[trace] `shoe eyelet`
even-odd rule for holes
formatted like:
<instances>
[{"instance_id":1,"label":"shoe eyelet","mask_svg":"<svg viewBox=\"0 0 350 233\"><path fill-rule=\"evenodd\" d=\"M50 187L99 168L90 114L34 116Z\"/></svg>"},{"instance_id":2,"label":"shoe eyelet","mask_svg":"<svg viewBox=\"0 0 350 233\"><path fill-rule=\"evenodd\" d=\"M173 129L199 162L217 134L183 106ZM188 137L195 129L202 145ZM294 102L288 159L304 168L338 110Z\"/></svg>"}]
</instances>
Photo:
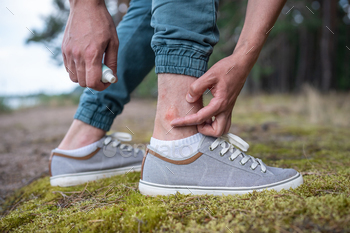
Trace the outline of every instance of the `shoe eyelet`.
<instances>
[{"instance_id":1,"label":"shoe eyelet","mask_svg":"<svg viewBox=\"0 0 350 233\"><path fill-rule=\"evenodd\" d=\"M250 165L251 170L254 170L256 169L256 167L253 169Z\"/></svg>"},{"instance_id":2,"label":"shoe eyelet","mask_svg":"<svg viewBox=\"0 0 350 233\"><path fill-rule=\"evenodd\" d=\"M234 159L230 157L229 158L230 161L234 161Z\"/></svg>"},{"instance_id":3,"label":"shoe eyelet","mask_svg":"<svg viewBox=\"0 0 350 233\"><path fill-rule=\"evenodd\" d=\"M220 156L223 157L224 155L224 153L223 155L220 151Z\"/></svg>"},{"instance_id":4,"label":"shoe eyelet","mask_svg":"<svg viewBox=\"0 0 350 233\"><path fill-rule=\"evenodd\" d=\"M262 173L266 173L266 169L265 171L261 170Z\"/></svg>"},{"instance_id":5,"label":"shoe eyelet","mask_svg":"<svg viewBox=\"0 0 350 233\"><path fill-rule=\"evenodd\" d=\"M243 166L246 164L243 164L240 160L240 164Z\"/></svg>"},{"instance_id":6,"label":"shoe eyelet","mask_svg":"<svg viewBox=\"0 0 350 233\"><path fill-rule=\"evenodd\" d=\"M215 150L210 146L209 149L211 151Z\"/></svg>"}]
</instances>

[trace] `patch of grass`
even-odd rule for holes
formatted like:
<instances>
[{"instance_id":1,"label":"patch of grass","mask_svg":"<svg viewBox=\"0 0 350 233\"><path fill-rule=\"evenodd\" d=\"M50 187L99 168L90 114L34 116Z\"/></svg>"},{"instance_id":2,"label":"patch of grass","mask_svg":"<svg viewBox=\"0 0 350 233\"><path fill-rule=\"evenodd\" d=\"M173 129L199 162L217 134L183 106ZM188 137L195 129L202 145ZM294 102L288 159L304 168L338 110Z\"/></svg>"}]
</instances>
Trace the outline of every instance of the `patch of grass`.
<instances>
[{"instance_id":1,"label":"patch of grass","mask_svg":"<svg viewBox=\"0 0 350 233\"><path fill-rule=\"evenodd\" d=\"M78 105L80 97L80 93L81 94L83 89L81 88L77 88L77 91L78 93L73 92L68 94L50 95L43 94L39 94L38 97L40 105L48 106L53 107L63 106Z\"/></svg>"},{"instance_id":2,"label":"patch of grass","mask_svg":"<svg viewBox=\"0 0 350 233\"><path fill-rule=\"evenodd\" d=\"M4 113L8 113L12 110L5 104L5 99L4 97L0 97L0 114Z\"/></svg>"},{"instance_id":3,"label":"patch of grass","mask_svg":"<svg viewBox=\"0 0 350 233\"><path fill-rule=\"evenodd\" d=\"M21 189L11 198L6 201L7 210L0 222L1 231L70 232L139 232L275 232L350 232L350 150L350 131L345 128L328 128L324 126L301 127L281 125L270 129L266 132L259 132L260 137L254 137L254 131L248 140L252 145L248 153L263 159L269 165L295 168L304 175L304 184L296 189L292 190L256 192L241 196L195 196L178 194L167 197L149 197L141 195L137 189L140 174L136 172L97 181L75 187L63 188L50 186L48 177L40 179Z\"/></svg>"}]
</instances>

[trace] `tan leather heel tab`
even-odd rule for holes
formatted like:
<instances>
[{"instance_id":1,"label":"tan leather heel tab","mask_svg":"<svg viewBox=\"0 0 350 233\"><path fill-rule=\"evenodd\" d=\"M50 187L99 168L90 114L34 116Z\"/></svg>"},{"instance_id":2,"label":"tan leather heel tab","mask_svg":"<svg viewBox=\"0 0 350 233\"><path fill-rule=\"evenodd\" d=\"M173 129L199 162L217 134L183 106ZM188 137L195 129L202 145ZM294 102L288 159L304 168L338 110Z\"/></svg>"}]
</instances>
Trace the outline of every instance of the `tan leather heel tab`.
<instances>
[{"instance_id":1,"label":"tan leather heel tab","mask_svg":"<svg viewBox=\"0 0 350 233\"><path fill-rule=\"evenodd\" d=\"M52 175L51 168L52 160L53 156L58 156L72 159L81 160L85 160L89 159L95 155L100 149L101 148L97 148L96 150L89 154L83 157L75 157L67 155L60 153L55 152L51 152L51 155L49 161L49 173L51 177Z\"/></svg>"},{"instance_id":2,"label":"tan leather heel tab","mask_svg":"<svg viewBox=\"0 0 350 233\"><path fill-rule=\"evenodd\" d=\"M173 160L165 157L149 149L148 148L148 153L149 153L160 159L164 161L178 165L182 165L189 164L193 162L199 158L203 153L199 152L190 158L183 160Z\"/></svg>"},{"instance_id":3,"label":"tan leather heel tab","mask_svg":"<svg viewBox=\"0 0 350 233\"><path fill-rule=\"evenodd\" d=\"M142 161L141 170L141 181L143 178L143 170L146 157L148 153L149 149L147 148L145 152L145 154Z\"/></svg>"}]
</instances>

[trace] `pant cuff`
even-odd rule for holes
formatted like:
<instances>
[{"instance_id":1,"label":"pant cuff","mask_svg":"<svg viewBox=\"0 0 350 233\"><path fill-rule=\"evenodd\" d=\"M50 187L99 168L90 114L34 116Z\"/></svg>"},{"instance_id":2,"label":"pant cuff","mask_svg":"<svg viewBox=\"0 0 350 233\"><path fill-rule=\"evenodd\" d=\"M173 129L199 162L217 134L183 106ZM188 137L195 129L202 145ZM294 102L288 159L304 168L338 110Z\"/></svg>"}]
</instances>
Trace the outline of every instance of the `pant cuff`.
<instances>
[{"instance_id":1,"label":"pant cuff","mask_svg":"<svg viewBox=\"0 0 350 233\"><path fill-rule=\"evenodd\" d=\"M155 72L158 73L164 73L181 74L195 77L199 78L201 76L207 71L207 67L209 56L209 54L205 54L201 52L194 49L177 47L172 48L166 47L159 47L157 46L153 48L156 56L155 61L155 67L156 65Z\"/></svg>"},{"instance_id":2,"label":"pant cuff","mask_svg":"<svg viewBox=\"0 0 350 233\"><path fill-rule=\"evenodd\" d=\"M96 111L93 111L83 107L79 106L73 118L84 122L94 127L99 128L105 131L109 131L115 117L114 115L106 114L107 113L102 114Z\"/></svg>"}]
</instances>

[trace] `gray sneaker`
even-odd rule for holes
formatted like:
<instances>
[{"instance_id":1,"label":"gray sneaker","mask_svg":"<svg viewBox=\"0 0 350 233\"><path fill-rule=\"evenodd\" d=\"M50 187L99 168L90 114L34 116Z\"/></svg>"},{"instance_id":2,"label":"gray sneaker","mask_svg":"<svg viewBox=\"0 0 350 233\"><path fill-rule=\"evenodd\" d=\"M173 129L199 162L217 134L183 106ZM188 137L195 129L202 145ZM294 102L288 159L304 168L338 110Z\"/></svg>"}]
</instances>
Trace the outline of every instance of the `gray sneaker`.
<instances>
[{"instance_id":1,"label":"gray sneaker","mask_svg":"<svg viewBox=\"0 0 350 233\"><path fill-rule=\"evenodd\" d=\"M178 193L199 195L206 194L221 195L244 194L254 191L261 191L265 189L272 189L278 191L285 189L295 188L303 183L302 175L293 169L283 169L266 166L261 160L245 154L249 147L247 143L237 136L229 133L221 137L217 138L203 136L202 140L198 148L190 155L182 159L169 159L160 152L148 145L147 153L142 164L141 177L139 185L139 189L142 194L154 196L159 195L168 195Z\"/></svg>"},{"instance_id":2,"label":"gray sneaker","mask_svg":"<svg viewBox=\"0 0 350 233\"><path fill-rule=\"evenodd\" d=\"M92 149L90 154L71 155L68 153L62 153L62 151L58 149L52 150L49 164L50 178L50 182L52 186L64 186L62 187L72 186L99 179L126 173L130 171L141 171L141 165L144 154L144 150L136 148L130 145L122 144L121 141L131 141L132 138L130 134L118 132L111 135L107 135L98 142L95 148Z\"/></svg>"}]
</instances>

